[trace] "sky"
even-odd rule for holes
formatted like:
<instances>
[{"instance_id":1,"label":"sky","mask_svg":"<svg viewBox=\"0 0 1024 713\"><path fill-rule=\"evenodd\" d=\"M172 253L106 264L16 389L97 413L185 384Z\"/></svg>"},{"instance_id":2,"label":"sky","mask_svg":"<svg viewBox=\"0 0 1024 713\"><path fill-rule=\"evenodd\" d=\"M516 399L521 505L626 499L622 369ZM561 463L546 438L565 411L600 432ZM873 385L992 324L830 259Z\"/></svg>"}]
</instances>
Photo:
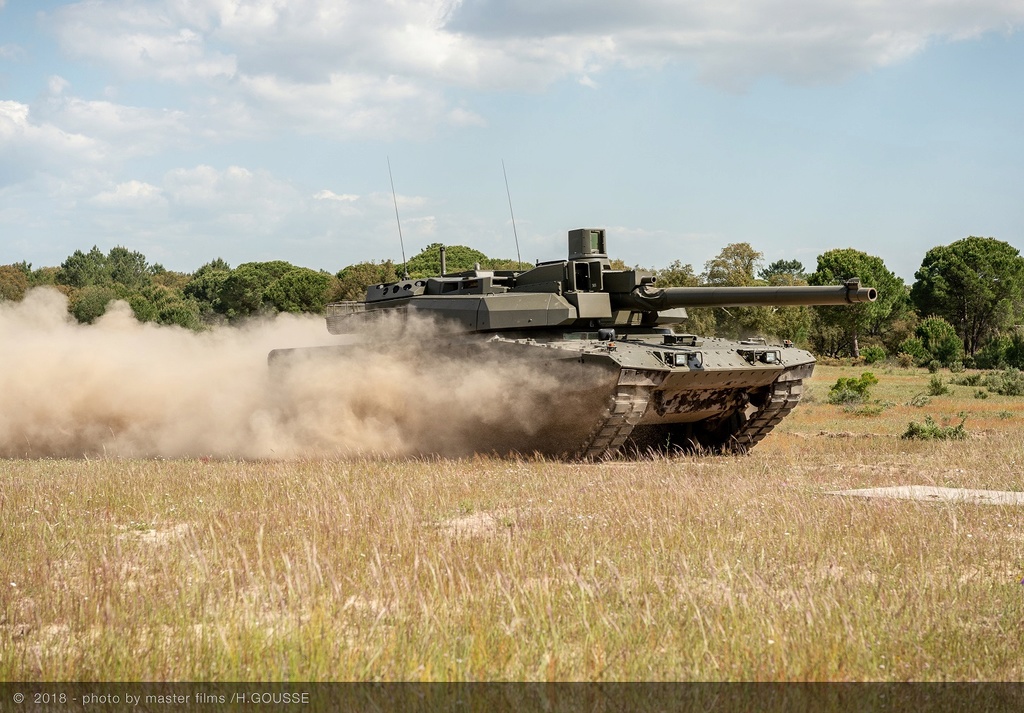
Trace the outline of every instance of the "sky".
<instances>
[{"instance_id":1,"label":"sky","mask_svg":"<svg viewBox=\"0 0 1024 713\"><path fill-rule=\"evenodd\" d=\"M648 268L688 262L698 270L729 243L749 242L769 261L796 258L811 270L823 250L852 247L881 257L893 272L910 282L928 249L972 235L993 237L1024 249L1024 3L1019 0L327 0L0 0L0 264L58 265L75 250L123 245L170 269L190 272L218 256L234 265L273 258L332 272L359 261L409 258L431 243L468 245L489 255L533 261L565 258L567 230L578 227L606 227L611 256Z\"/></svg>"}]
</instances>

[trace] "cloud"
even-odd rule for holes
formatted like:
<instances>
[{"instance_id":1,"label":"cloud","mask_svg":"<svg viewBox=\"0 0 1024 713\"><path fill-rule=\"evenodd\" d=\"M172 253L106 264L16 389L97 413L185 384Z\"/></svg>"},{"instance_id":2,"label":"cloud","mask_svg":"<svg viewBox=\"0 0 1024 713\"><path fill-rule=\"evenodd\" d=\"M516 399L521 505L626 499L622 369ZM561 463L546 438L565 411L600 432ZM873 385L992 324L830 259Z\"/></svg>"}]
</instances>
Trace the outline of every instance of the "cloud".
<instances>
[{"instance_id":1,"label":"cloud","mask_svg":"<svg viewBox=\"0 0 1024 713\"><path fill-rule=\"evenodd\" d=\"M1024 22L1024 5L1006 0L905 0L897 4L867 0L726 0L688 4L673 0L455 0L304 0L240 3L221 0L92 0L55 11L54 24L63 48L74 55L104 61L120 71L160 79L240 80L250 88L269 84L292 88L291 95L323 88L352 91L353 102L363 103L370 95L362 88L368 81L380 85L379 99L415 85L420 98L429 94L428 85L499 89L543 86L569 76L587 84L603 67L659 65L669 62L692 63L710 81L733 84L772 74L797 82L834 81L854 72L895 63L936 41L964 39L988 32L1014 30ZM336 94L329 91L322 106L340 108Z\"/></svg>"},{"instance_id":2,"label":"cloud","mask_svg":"<svg viewBox=\"0 0 1024 713\"><path fill-rule=\"evenodd\" d=\"M21 59L25 57L24 49L18 45L12 44L7 44L5 45L0 45L0 59L14 60Z\"/></svg>"},{"instance_id":3,"label":"cloud","mask_svg":"<svg viewBox=\"0 0 1024 713\"><path fill-rule=\"evenodd\" d=\"M151 210L155 208L162 208L166 206L166 202L159 188L148 183L136 180L132 180L118 184L110 190L97 194L92 201L95 205L105 208L142 210Z\"/></svg>"},{"instance_id":4,"label":"cloud","mask_svg":"<svg viewBox=\"0 0 1024 713\"><path fill-rule=\"evenodd\" d=\"M181 147L189 144L196 129L189 125L196 121L183 111L144 108L124 105L105 100L87 100L67 95L68 83L57 76L50 80L51 96L38 103L33 111L41 120L64 131L88 137L103 147L102 152L107 158L122 159L133 156L152 155L171 147Z\"/></svg>"},{"instance_id":5,"label":"cloud","mask_svg":"<svg viewBox=\"0 0 1024 713\"><path fill-rule=\"evenodd\" d=\"M183 17L172 7L177 3L153 2L105 2L83 2L61 7L53 13L53 29L62 48L72 56L101 61L124 75L180 82L196 79L230 78L235 72L235 59L208 46L202 34L182 23Z\"/></svg>"},{"instance_id":6,"label":"cloud","mask_svg":"<svg viewBox=\"0 0 1024 713\"><path fill-rule=\"evenodd\" d=\"M36 172L52 170L66 171L74 166L98 161L105 151L100 141L82 134L64 130L54 124L35 121L29 106L15 101L0 101L0 186L23 180Z\"/></svg>"},{"instance_id":7,"label":"cloud","mask_svg":"<svg viewBox=\"0 0 1024 713\"><path fill-rule=\"evenodd\" d=\"M712 3L682 3L671 0L636 0L627 4L611 0L567 0L539 3L518 0L467 0L454 10L445 28L510 48L518 42L541 38L608 39L608 44L591 55L590 60L606 65L658 65L672 61L693 63L707 80L731 86L767 75L775 75L794 82L822 82L839 80L851 73L886 65L912 55L934 41L964 39L988 32L1012 30L1024 23L1024 6L1003 0L948 0L939 4L929 0L908 0L898 3L840 0L722 0Z\"/></svg>"},{"instance_id":8,"label":"cloud","mask_svg":"<svg viewBox=\"0 0 1024 713\"><path fill-rule=\"evenodd\" d=\"M324 189L314 194L313 199L320 200L335 201L345 203L351 203L359 200L359 196L354 194L337 194L329 190Z\"/></svg>"},{"instance_id":9,"label":"cloud","mask_svg":"<svg viewBox=\"0 0 1024 713\"><path fill-rule=\"evenodd\" d=\"M126 106L107 101L87 101L71 95L69 82L57 75L47 79L48 94L31 105L15 101L0 101L0 185L23 179L38 172L66 175L83 168L105 166L140 155L152 155L170 147L180 147L190 144L192 131L188 124L189 118L184 112Z\"/></svg>"},{"instance_id":10,"label":"cloud","mask_svg":"<svg viewBox=\"0 0 1024 713\"><path fill-rule=\"evenodd\" d=\"M77 59L102 63L125 79L161 81L183 85L190 96L190 115L144 116L139 124L121 108L127 126L152 128L178 134L190 123L209 138L259 137L286 127L291 131L351 138L422 138L438 126L483 127L488 121L464 102L453 107L448 95L458 90L535 91L567 79L599 90L601 73L613 67L660 67L672 63L693 67L706 82L738 90L767 75L796 83L813 84L840 81L851 74L899 62L935 42L964 39L995 31L1011 31L1024 23L1024 4L1002 0L906 0L895 4L868 0L727 0L688 4L673 0L416 0L310 0L235 2L224 0L91 0L57 8L47 17L64 52ZM115 111L114 107L76 105L68 99L68 119Z\"/></svg>"}]
</instances>

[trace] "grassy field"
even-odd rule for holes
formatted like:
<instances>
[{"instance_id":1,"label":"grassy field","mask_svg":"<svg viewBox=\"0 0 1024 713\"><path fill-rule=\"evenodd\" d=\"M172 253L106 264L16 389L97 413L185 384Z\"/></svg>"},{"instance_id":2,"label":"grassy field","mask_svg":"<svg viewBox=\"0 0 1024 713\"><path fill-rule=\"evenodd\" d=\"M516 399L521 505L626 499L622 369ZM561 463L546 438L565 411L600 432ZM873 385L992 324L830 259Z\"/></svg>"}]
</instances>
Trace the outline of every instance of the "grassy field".
<instances>
[{"instance_id":1,"label":"grassy field","mask_svg":"<svg viewBox=\"0 0 1024 713\"><path fill-rule=\"evenodd\" d=\"M863 368L819 367L805 403L750 455L578 464L480 458L471 460L230 462L211 460L4 460L0 470L0 680L630 680L634 679L893 680L1021 679L1024 675L1024 522L1019 507L839 497L829 491L893 484L1022 490L1024 399L975 397L976 388L953 386L951 394L923 402L930 374L876 366L875 409L849 410L827 403L828 385ZM966 441L900 441L909 421L953 419L966 412Z\"/></svg>"}]
</instances>

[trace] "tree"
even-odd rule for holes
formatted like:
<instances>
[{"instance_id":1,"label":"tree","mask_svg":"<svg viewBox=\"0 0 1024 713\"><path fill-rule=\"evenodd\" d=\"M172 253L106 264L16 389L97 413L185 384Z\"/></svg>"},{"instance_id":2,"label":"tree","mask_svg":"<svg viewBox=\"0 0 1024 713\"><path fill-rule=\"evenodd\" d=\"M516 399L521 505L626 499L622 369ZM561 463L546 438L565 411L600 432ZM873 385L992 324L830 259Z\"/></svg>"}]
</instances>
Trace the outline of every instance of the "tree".
<instances>
[{"instance_id":1,"label":"tree","mask_svg":"<svg viewBox=\"0 0 1024 713\"><path fill-rule=\"evenodd\" d=\"M684 265L677 259L670 264L667 268L652 271L656 279L655 285L658 287L690 287L700 285L700 279L695 273L692 265L688 264Z\"/></svg>"},{"instance_id":2,"label":"tree","mask_svg":"<svg viewBox=\"0 0 1024 713\"><path fill-rule=\"evenodd\" d=\"M398 277L395 265L389 260L382 263L366 262L358 263L344 268L336 274L339 282L331 296L331 300L364 300L367 286L397 281Z\"/></svg>"},{"instance_id":3,"label":"tree","mask_svg":"<svg viewBox=\"0 0 1024 713\"><path fill-rule=\"evenodd\" d=\"M78 249L62 263L56 279L57 283L76 288L82 288L95 285L103 286L110 284L110 277L107 268L106 256L94 245L87 254Z\"/></svg>"},{"instance_id":4,"label":"tree","mask_svg":"<svg viewBox=\"0 0 1024 713\"><path fill-rule=\"evenodd\" d=\"M241 264L225 278L218 293L219 310L232 319L257 313L263 309L267 289L277 280L295 267L284 261L271 261L267 262L254 262Z\"/></svg>"},{"instance_id":5,"label":"tree","mask_svg":"<svg viewBox=\"0 0 1024 713\"><path fill-rule=\"evenodd\" d=\"M920 268L916 273L911 298L922 315L940 316L953 325L962 340L966 352L973 356L984 342L1013 324L1022 314L1024 291L1024 260L1017 249L1000 240L971 236L948 245L935 247L928 251Z\"/></svg>"},{"instance_id":6,"label":"tree","mask_svg":"<svg viewBox=\"0 0 1024 713\"><path fill-rule=\"evenodd\" d=\"M149 284L151 280L151 269L144 255L136 251L131 251L124 247L116 246L110 250L106 257L105 264L105 270L111 282L122 285L130 289L137 289Z\"/></svg>"},{"instance_id":7,"label":"tree","mask_svg":"<svg viewBox=\"0 0 1024 713\"><path fill-rule=\"evenodd\" d=\"M81 323L93 323L96 319L104 314L109 303L119 297L111 287L102 285L88 285L76 291L69 301L69 312Z\"/></svg>"},{"instance_id":8,"label":"tree","mask_svg":"<svg viewBox=\"0 0 1024 713\"><path fill-rule=\"evenodd\" d=\"M297 267L285 273L268 287L264 296L266 301L273 305L277 310L295 313L307 312L322 313L327 299L327 291L331 275L306 268Z\"/></svg>"},{"instance_id":9,"label":"tree","mask_svg":"<svg viewBox=\"0 0 1024 713\"><path fill-rule=\"evenodd\" d=\"M921 342L922 346L931 358L940 362L942 366L949 367L962 361L964 354L962 342L953 326L941 318L937 317L929 317L921 322L917 328L916 333Z\"/></svg>"},{"instance_id":10,"label":"tree","mask_svg":"<svg viewBox=\"0 0 1024 713\"><path fill-rule=\"evenodd\" d=\"M840 334L854 357L860 357L859 341L862 336L871 335L880 338L888 325L903 315L909 306L904 281L887 269L881 258L853 249L848 248L828 251L817 257L817 270L807 278L810 285L837 285L858 276L864 286L876 287L879 298L874 302L840 306L816 308L819 325L813 338L817 349L827 351L838 347L833 340Z\"/></svg>"},{"instance_id":11,"label":"tree","mask_svg":"<svg viewBox=\"0 0 1024 713\"><path fill-rule=\"evenodd\" d=\"M705 264L704 282L708 285L719 286L748 286L756 284L755 272L763 261L763 254L755 250L748 242L729 244L714 258Z\"/></svg>"},{"instance_id":12,"label":"tree","mask_svg":"<svg viewBox=\"0 0 1024 713\"><path fill-rule=\"evenodd\" d=\"M416 278L433 277L440 274L440 251L441 243L434 243L429 245L408 261L407 268L411 277ZM473 269L477 263L482 265L488 261L487 256L481 252L461 245L446 246L446 270L450 273L460 272ZM400 271L402 266L397 266Z\"/></svg>"},{"instance_id":13,"label":"tree","mask_svg":"<svg viewBox=\"0 0 1024 713\"><path fill-rule=\"evenodd\" d=\"M19 301L23 298L25 293L30 288L30 281L24 270L17 265L0 266L0 301L6 300Z\"/></svg>"},{"instance_id":14,"label":"tree","mask_svg":"<svg viewBox=\"0 0 1024 713\"><path fill-rule=\"evenodd\" d=\"M220 293L224 283L231 273L230 265L219 257L214 260L205 264L195 271L182 289L183 295L193 300L198 304L200 312L205 319L211 317L216 313L222 313L226 311L220 301Z\"/></svg>"},{"instance_id":15,"label":"tree","mask_svg":"<svg viewBox=\"0 0 1024 713\"><path fill-rule=\"evenodd\" d=\"M729 244L714 258L705 263L705 270L701 281L708 286L753 286L758 284L755 274L763 260L763 254L755 250L748 242ZM715 308L714 313L716 335L734 338L742 337L774 331L772 321L773 312L771 307L732 307L728 308Z\"/></svg>"},{"instance_id":16,"label":"tree","mask_svg":"<svg viewBox=\"0 0 1024 713\"><path fill-rule=\"evenodd\" d=\"M771 285L784 285L805 284L806 275L804 266L800 261L779 259L758 272L758 278Z\"/></svg>"}]
</instances>

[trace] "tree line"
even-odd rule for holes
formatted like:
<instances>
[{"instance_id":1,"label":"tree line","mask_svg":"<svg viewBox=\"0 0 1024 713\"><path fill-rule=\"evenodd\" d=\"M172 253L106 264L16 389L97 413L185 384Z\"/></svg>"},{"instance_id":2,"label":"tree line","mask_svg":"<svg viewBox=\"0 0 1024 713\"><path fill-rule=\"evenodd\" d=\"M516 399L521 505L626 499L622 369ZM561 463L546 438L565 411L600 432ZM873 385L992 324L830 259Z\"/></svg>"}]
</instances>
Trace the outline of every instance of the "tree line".
<instances>
[{"instance_id":1,"label":"tree line","mask_svg":"<svg viewBox=\"0 0 1024 713\"><path fill-rule=\"evenodd\" d=\"M911 286L890 271L881 258L852 248L831 250L819 255L813 272L797 260L784 259L765 265L763 254L748 243L729 244L699 272L678 260L653 272L659 286L835 285L855 276L879 291L876 302L840 307L765 307L692 309L685 329L693 333L734 338L758 334L787 338L824 356L863 356L869 360L892 356L921 365L929 364L1024 368L1024 260L1017 249L995 238L970 237L928 250ZM353 263L334 274L277 261L243 263L233 268L219 257L191 273L174 272L148 262L144 254L118 246L105 253L94 246L88 253L77 250L58 267L34 268L26 262L0 266L0 300L20 300L30 288L49 284L68 296L69 310L79 322L90 323L103 314L111 300L126 300L138 319L200 330L216 324L274 312L321 313L330 301L362 299L366 286L398 280L403 266L392 261ZM490 257L465 246L447 247L448 272L464 271L479 265L484 269L528 269L530 265ZM431 244L408 261L404 268L413 279L439 274L439 244ZM613 267L625 268L623 261L613 261Z\"/></svg>"}]
</instances>

